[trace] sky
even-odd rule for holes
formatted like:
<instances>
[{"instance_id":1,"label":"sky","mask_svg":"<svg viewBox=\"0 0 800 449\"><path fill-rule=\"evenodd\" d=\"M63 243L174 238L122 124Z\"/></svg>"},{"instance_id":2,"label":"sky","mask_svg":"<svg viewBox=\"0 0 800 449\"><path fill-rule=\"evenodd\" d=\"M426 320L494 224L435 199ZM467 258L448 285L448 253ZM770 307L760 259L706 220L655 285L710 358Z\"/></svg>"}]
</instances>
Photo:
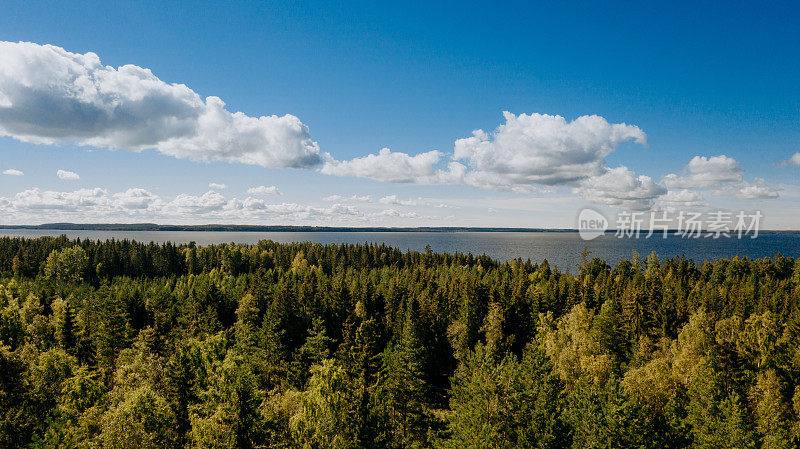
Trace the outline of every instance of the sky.
<instances>
[{"instance_id":1,"label":"sky","mask_svg":"<svg viewBox=\"0 0 800 449\"><path fill-rule=\"evenodd\" d=\"M146 222L186 224L222 223L361 226L480 226L573 228L580 209L590 206L611 217L621 212L762 211L764 228L797 230L800 217L800 6L797 2L674 2L648 5L610 2L412 2L92 2L74 4L29 1L3 3L0 32L0 225L57 222Z\"/></svg>"}]
</instances>

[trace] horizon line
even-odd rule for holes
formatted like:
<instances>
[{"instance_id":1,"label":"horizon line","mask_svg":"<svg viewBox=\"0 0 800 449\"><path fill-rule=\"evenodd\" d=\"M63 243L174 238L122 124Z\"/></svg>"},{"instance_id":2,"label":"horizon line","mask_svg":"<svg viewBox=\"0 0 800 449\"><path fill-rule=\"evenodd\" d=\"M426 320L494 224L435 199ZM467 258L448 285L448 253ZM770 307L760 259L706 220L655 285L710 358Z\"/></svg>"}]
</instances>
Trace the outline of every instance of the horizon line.
<instances>
[{"instance_id":1,"label":"horizon line","mask_svg":"<svg viewBox=\"0 0 800 449\"><path fill-rule=\"evenodd\" d=\"M329 226L307 225L272 225L228 224L216 223L187 225L179 224L162 224L146 222L134 223L85 223L56 222L52 223L11 225L0 224L0 229L7 230L52 230L75 231L143 231L161 232L168 231L223 232L416 232L552 232L575 233L580 232L580 228L505 227L485 226L419 226L415 227L399 226ZM770 229L757 231L759 233L800 233L800 229ZM677 229L653 230L653 234L675 234L682 231ZM606 229L603 234L616 233L618 229ZM639 232L651 232L646 228L642 228ZM712 232L702 228L699 233ZM734 231L729 230L728 233L734 235Z\"/></svg>"}]
</instances>

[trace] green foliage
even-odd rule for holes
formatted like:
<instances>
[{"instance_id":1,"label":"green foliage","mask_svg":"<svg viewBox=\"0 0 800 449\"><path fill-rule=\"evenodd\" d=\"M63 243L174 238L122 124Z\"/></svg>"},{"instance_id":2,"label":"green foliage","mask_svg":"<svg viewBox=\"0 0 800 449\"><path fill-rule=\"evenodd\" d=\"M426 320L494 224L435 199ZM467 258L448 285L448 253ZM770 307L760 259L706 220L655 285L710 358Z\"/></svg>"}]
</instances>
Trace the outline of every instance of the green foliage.
<instances>
[{"instance_id":1,"label":"green foliage","mask_svg":"<svg viewBox=\"0 0 800 449\"><path fill-rule=\"evenodd\" d=\"M76 283L83 280L83 275L87 268L88 264L88 257L84 249L79 246L76 246L52 251L44 264L44 273L46 277L54 281L69 282Z\"/></svg>"},{"instance_id":2,"label":"green foliage","mask_svg":"<svg viewBox=\"0 0 800 449\"><path fill-rule=\"evenodd\" d=\"M358 426L354 419L354 409L358 402L357 391L345 370L330 359L325 359L321 365L314 366L306 390L299 395L301 405L298 411L290 420L290 426L293 438L304 448L325 448L342 449L358 447Z\"/></svg>"},{"instance_id":3,"label":"green foliage","mask_svg":"<svg viewBox=\"0 0 800 449\"><path fill-rule=\"evenodd\" d=\"M450 404L452 410L448 417L450 437L442 443L447 447L494 448L518 448L531 447L546 448L565 447L569 438L563 423L557 401L561 383L551 371L548 361L538 349L532 346L526 349L522 361L517 361L515 356L507 355L498 361L484 345L479 343L458 368L454 376Z\"/></svg>"},{"instance_id":4,"label":"green foliage","mask_svg":"<svg viewBox=\"0 0 800 449\"><path fill-rule=\"evenodd\" d=\"M122 241L97 242L44 237L39 239L0 238L0 448L93 448L110 447L225 448L289 447L328 448L484 447L489 448L689 448L718 447L787 448L800 446L800 260L783 257L755 260L736 258L698 264L682 258L635 257L614 266L586 256L575 274L519 260L504 263L468 254L407 253L382 245L280 244L266 240L254 245L161 245Z\"/></svg>"},{"instance_id":5,"label":"green foliage","mask_svg":"<svg viewBox=\"0 0 800 449\"><path fill-rule=\"evenodd\" d=\"M175 418L166 400L148 387L140 387L130 392L119 404L109 409L103 417L102 428L99 438L102 443L102 447L112 449L159 449L173 447L175 439Z\"/></svg>"},{"instance_id":6,"label":"green foliage","mask_svg":"<svg viewBox=\"0 0 800 449\"><path fill-rule=\"evenodd\" d=\"M408 323L401 343L389 345L381 355L382 366L376 382L376 387L371 406L380 422L386 426L387 430L385 445L410 448L424 446L431 423L430 413L429 392L424 378L423 349L416 336L416 332Z\"/></svg>"}]
</instances>

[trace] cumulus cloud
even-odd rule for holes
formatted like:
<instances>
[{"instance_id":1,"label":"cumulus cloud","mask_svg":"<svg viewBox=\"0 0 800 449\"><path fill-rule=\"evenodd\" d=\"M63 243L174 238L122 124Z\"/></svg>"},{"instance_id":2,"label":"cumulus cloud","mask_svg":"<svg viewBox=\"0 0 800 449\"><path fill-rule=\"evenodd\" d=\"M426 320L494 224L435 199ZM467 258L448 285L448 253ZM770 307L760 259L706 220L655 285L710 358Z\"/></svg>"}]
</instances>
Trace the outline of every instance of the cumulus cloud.
<instances>
[{"instance_id":1,"label":"cumulus cloud","mask_svg":"<svg viewBox=\"0 0 800 449\"><path fill-rule=\"evenodd\" d=\"M183 213L205 213L222 210L227 203L226 199L220 194L212 190L200 196L196 196L183 193L178 195L169 205L177 211Z\"/></svg>"},{"instance_id":2,"label":"cumulus cloud","mask_svg":"<svg viewBox=\"0 0 800 449\"><path fill-rule=\"evenodd\" d=\"M491 134L479 129L474 131L472 137L460 139L455 142L454 159L467 161L470 168L478 172L503 177L511 184L529 184L560 185L603 174L605 165L605 158L615 150L620 143L630 141L646 145L646 135L640 128L623 123L612 124L598 115L582 116L570 122L563 117L543 114L526 114L516 115L504 111L505 124L500 124Z\"/></svg>"},{"instance_id":3,"label":"cumulus cloud","mask_svg":"<svg viewBox=\"0 0 800 449\"><path fill-rule=\"evenodd\" d=\"M269 186L269 187L261 185L261 186L250 188L246 192L253 195L280 195L282 194L276 186Z\"/></svg>"},{"instance_id":4,"label":"cumulus cloud","mask_svg":"<svg viewBox=\"0 0 800 449\"><path fill-rule=\"evenodd\" d=\"M623 123L612 124L597 115L583 116L569 122L564 117L539 114L522 114L518 116L504 111L505 122L490 133L480 130L473 131L473 136L455 141L453 153L449 157L445 167L438 167L445 154L435 150L412 156L385 148L378 153L345 161L329 158L321 170L324 174L366 178L386 182L432 184L463 184L485 189L514 191L520 193L531 193L537 189L532 185L557 185L572 184L589 177L603 175L606 159L622 142L631 141L646 145L646 135L640 128Z\"/></svg>"},{"instance_id":5,"label":"cumulus cloud","mask_svg":"<svg viewBox=\"0 0 800 449\"><path fill-rule=\"evenodd\" d=\"M385 223L385 219L418 220L441 220L437 217L421 216L412 212L400 212L392 209L376 212L364 212L352 205L337 203L324 207L292 203L271 204L260 198L248 197L243 199L227 198L215 191L209 191L201 195L182 193L170 199L161 197L145 189L131 188L113 194L104 189L99 188L68 191L53 191L35 188L22 191L11 198L0 197L0 219L9 224L24 224L63 221L92 222L119 222L146 221L174 223L212 223L329 225L338 223L344 225Z\"/></svg>"},{"instance_id":6,"label":"cumulus cloud","mask_svg":"<svg viewBox=\"0 0 800 449\"><path fill-rule=\"evenodd\" d=\"M63 170L59 169L57 172L57 177L63 180L79 180L80 176L76 173L71 171Z\"/></svg>"},{"instance_id":7,"label":"cumulus cloud","mask_svg":"<svg viewBox=\"0 0 800 449\"><path fill-rule=\"evenodd\" d=\"M259 214L256 216L286 217L303 220L334 216L359 216L362 214L357 209L351 206L339 204L335 204L327 208L323 208L293 203L269 204L260 199L248 198L240 201L236 199L231 200L224 208L228 211L239 211Z\"/></svg>"},{"instance_id":8,"label":"cumulus cloud","mask_svg":"<svg viewBox=\"0 0 800 449\"><path fill-rule=\"evenodd\" d=\"M724 186L714 191L714 194L720 196L734 196L741 199L770 199L779 198L778 189L767 186L766 181L761 178L755 178L755 182L751 183L743 181Z\"/></svg>"},{"instance_id":9,"label":"cumulus cloud","mask_svg":"<svg viewBox=\"0 0 800 449\"><path fill-rule=\"evenodd\" d=\"M770 199L779 197L778 191L776 189L766 186L764 180L758 179L756 183L746 183L740 187L735 195L739 198L746 199Z\"/></svg>"},{"instance_id":10,"label":"cumulus cloud","mask_svg":"<svg viewBox=\"0 0 800 449\"><path fill-rule=\"evenodd\" d=\"M328 202L341 203L350 202L363 203L367 203L372 201L372 197L369 195L361 196L354 194L350 196L344 196L335 194L323 198L323 201Z\"/></svg>"},{"instance_id":11,"label":"cumulus cloud","mask_svg":"<svg viewBox=\"0 0 800 449\"><path fill-rule=\"evenodd\" d=\"M796 166L800 166L800 152L797 152L794 154L788 159L784 161L779 165L783 166L790 166L788 165Z\"/></svg>"},{"instance_id":12,"label":"cumulus cloud","mask_svg":"<svg viewBox=\"0 0 800 449\"><path fill-rule=\"evenodd\" d=\"M347 161L338 161L332 158L328 159L320 170L324 174L343 177L357 177L386 182L403 183L435 184L448 183L455 179L451 173L436 169L437 165L442 157L442 153L436 150L423 153L413 156L400 152L393 152L387 148L382 148L378 154L372 154Z\"/></svg>"},{"instance_id":13,"label":"cumulus cloud","mask_svg":"<svg viewBox=\"0 0 800 449\"><path fill-rule=\"evenodd\" d=\"M707 204L704 200L702 194L686 189L682 189L680 190L671 190L658 198L657 205L659 209L668 210L684 209L685 208L706 206Z\"/></svg>"},{"instance_id":14,"label":"cumulus cloud","mask_svg":"<svg viewBox=\"0 0 800 449\"><path fill-rule=\"evenodd\" d=\"M18 176L22 176L25 174L21 171L16 169L7 169L2 172L3 175Z\"/></svg>"},{"instance_id":15,"label":"cumulus cloud","mask_svg":"<svg viewBox=\"0 0 800 449\"><path fill-rule=\"evenodd\" d=\"M683 170L681 174L670 174L665 176L662 180L667 187L679 189L698 188L705 188L717 186L721 183L740 182L743 178L743 170L735 159L724 155L710 157L700 156L694 156Z\"/></svg>"},{"instance_id":16,"label":"cumulus cloud","mask_svg":"<svg viewBox=\"0 0 800 449\"><path fill-rule=\"evenodd\" d=\"M123 149L134 151L153 149L170 156L198 161L220 161L278 168L291 167L313 167L321 162L318 144L312 140L307 126L293 115L251 117L239 112L229 112L220 98L211 96L204 99L186 85L166 83L158 78L148 69L132 65L115 68L103 65L95 53L75 54L56 46L22 42L0 42L0 135L9 136L22 141L43 144L69 143L85 146Z\"/></svg>"},{"instance_id":17,"label":"cumulus cloud","mask_svg":"<svg viewBox=\"0 0 800 449\"><path fill-rule=\"evenodd\" d=\"M390 195L380 198L379 202L383 204L392 205L417 206L427 204L422 198L403 200L396 195Z\"/></svg>"},{"instance_id":18,"label":"cumulus cloud","mask_svg":"<svg viewBox=\"0 0 800 449\"><path fill-rule=\"evenodd\" d=\"M606 169L605 174L584 180L575 191L592 202L634 210L646 210L651 208L655 199L667 192L665 188L653 181L649 176L641 175L637 176L634 172L623 166L612 169Z\"/></svg>"},{"instance_id":19,"label":"cumulus cloud","mask_svg":"<svg viewBox=\"0 0 800 449\"><path fill-rule=\"evenodd\" d=\"M99 188L89 189L81 189L71 192L47 191L43 191L38 188L32 188L19 193L15 197L12 203L15 208L19 209L68 210L77 210L80 208L91 207L109 204L108 192L104 189Z\"/></svg>"},{"instance_id":20,"label":"cumulus cloud","mask_svg":"<svg viewBox=\"0 0 800 449\"><path fill-rule=\"evenodd\" d=\"M208 186L209 188L217 190L222 190L227 189L227 185L222 183L218 183L212 182L208 184Z\"/></svg>"},{"instance_id":21,"label":"cumulus cloud","mask_svg":"<svg viewBox=\"0 0 800 449\"><path fill-rule=\"evenodd\" d=\"M669 188L685 191L689 189L713 189L713 196L734 196L741 199L769 199L778 197L778 190L767 185L765 179L755 178L755 182L748 182L744 180L744 171L735 159L724 155L709 157L695 155L680 174L669 174L662 178L662 182Z\"/></svg>"},{"instance_id":22,"label":"cumulus cloud","mask_svg":"<svg viewBox=\"0 0 800 449\"><path fill-rule=\"evenodd\" d=\"M485 190L509 191L521 194L530 194L541 190L534 186L529 184L516 184L517 181L511 177L501 174L482 171L471 171L467 172L467 168L463 165L462 173L459 177L460 183Z\"/></svg>"},{"instance_id":23,"label":"cumulus cloud","mask_svg":"<svg viewBox=\"0 0 800 449\"><path fill-rule=\"evenodd\" d=\"M140 188L130 188L123 192L113 194L114 204L123 210L128 210L132 209L137 210L141 210L161 207L164 203L158 196L147 190Z\"/></svg>"}]
</instances>

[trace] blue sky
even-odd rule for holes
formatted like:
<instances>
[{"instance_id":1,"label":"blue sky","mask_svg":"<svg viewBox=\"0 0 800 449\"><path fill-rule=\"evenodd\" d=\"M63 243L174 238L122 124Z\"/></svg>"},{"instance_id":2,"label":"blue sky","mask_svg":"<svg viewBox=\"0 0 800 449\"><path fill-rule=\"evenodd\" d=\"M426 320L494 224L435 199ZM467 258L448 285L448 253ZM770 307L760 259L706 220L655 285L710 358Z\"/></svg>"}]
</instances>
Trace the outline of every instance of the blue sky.
<instances>
[{"instance_id":1,"label":"blue sky","mask_svg":"<svg viewBox=\"0 0 800 449\"><path fill-rule=\"evenodd\" d=\"M0 18L0 41L49 44L74 54L95 53L105 66L118 67L129 64L148 69L162 82L184 84L201 97L221 97L227 111L254 117L291 114L306 126L320 153L346 163L386 149L412 157L438 149L440 156L433 168L447 173L456 142L480 128L488 133L509 122L502 114L562 116L566 125L582 116L598 115L609 124L634 125L646 135L647 145L639 144L634 136L617 141L580 141L580 145L611 145L610 150L594 151L596 157L584 176L542 182L543 173L575 159L546 158L552 166L539 167L541 155L560 151L543 142L525 168L507 167L502 160L528 150L529 141L502 144L501 132L487 138L486 147L467 149L459 162L479 178L444 176L432 183L429 169L414 165L407 177L388 179L382 174L388 163L404 164L405 159L365 161L325 171L325 160L296 169L273 163L253 165L236 158L197 163L190 149L129 151L86 143L86 125L72 136L55 138L45 130L36 131L50 141L43 145L0 123L0 170L20 170L24 176L0 175L1 223L63 221L250 222L263 224L436 225L571 227L578 208L590 204L612 213L622 209L761 209L771 227L793 228L800 211L800 156L791 162L800 145L800 31L797 26L800 9L796 2L702 2L638 5L627 3L471 3L297 2L277 3L139 2L127 4L83 2L80 6L31 2L7 2ZM112 204L134 188L136 210ZM519 124L527 134L553 123L538 119ZM248 188L276 186L282 195L248 194ZM57 178L57 170L76 172L79 180ZM8 68L5 81L21 83L22 76ZM206 197L211 182L227 185ZM370 201L347 201L350 196L370 197ZM250 206L230 203L252 197ZM197 205L214 202L220 210ZM13 110L24 97L14 97Z\"/></svg>"}]
</instances>

